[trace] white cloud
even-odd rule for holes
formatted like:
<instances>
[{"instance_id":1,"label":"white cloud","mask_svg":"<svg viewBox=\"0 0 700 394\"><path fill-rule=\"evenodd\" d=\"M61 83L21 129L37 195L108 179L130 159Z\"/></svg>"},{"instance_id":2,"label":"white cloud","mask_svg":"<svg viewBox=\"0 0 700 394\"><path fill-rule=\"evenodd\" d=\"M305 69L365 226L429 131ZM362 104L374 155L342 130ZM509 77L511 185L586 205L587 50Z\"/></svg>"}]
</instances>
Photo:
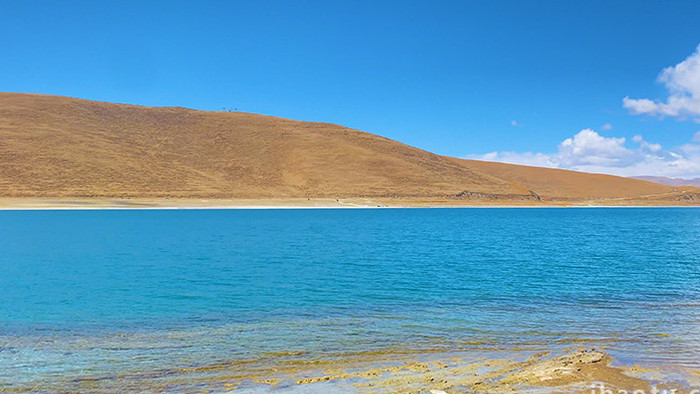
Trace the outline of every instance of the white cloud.
<instances>
[{"instance_id":1,"label":"white cloud","mask_svg":"<svg viewBox=\"0 0 700 394\"><path fill-rule=\"evenodd\" d=\"M553 153L513 152L493 152L483 155L472 155L465 157L472 159L575 170L580 171L602 173L624 176L651 175L688 178L700 177L700 144L689 143L670 150L664 150L660 144L647 142L640 134L632 137L633 147L627 147L625 138L605 137L590 129L584 129L570 138L565 139L558 147L557 152ZM693 142L697 142L693 136Z\"/></svg>"},{"instance_id":2,"label":"white cloud","mask_svg":"<svg viewBox=\"0 0 700 394\"><path fill-rule=\"evenodd\" d=\"M584 129L578 133L572 138L567 138L559 145L558 160L561 165L569 167L583 165L593 165L616 166L623 165L631 159L630 152L624 147L625 138L607 138L602 136L590 129Z\"/></svg>"},{"instance_id":3,"label":"white cloud","mask_svg":"<svg viewBox=\"0 0 700 394\"><path fill-rule=\"evenodd\" d=\"M522 125L520 124L515 120L513 120L510 123L512 126L517 127Z\"/></svg>"},{"instance_id":4,"label":"white cloud","mask_svg":"<svg viewBox=\"0 0 700 394\"><path fill-rule=\"evenodd\" d=\"M666 102L649 100L645 98L639 99L634 99L627 97L623 98L623 107L627 108L632 114L644 114L679 117L693 117L700 116L700 44L694 53L677 65L665 68L657 78L660 83L664 84L669 93Z\"/></svg>"},{"instance_id":5,"label":"white cloud","mask_svg":"<svg viewBox=\"0 0 700 394\"><path fill-rule=\"evenodd\" d=\"M609 123L604 124L601 128L601 130L612 130L613 128L613 126Z\"/></svg>"},{"instance_id":6,"label":"white cloud","mask_svg":"<svg viewBox=\"0 0 700 394\"><path fill-rule=\"evenodd\" d=\"M700 154L700 145L696 144L685 144L678 147L678 150L684 154L689 155Z\"/></svg>"},{"instance_id":7,"label":"white cloud","mask_svg":"<svg viewBox=\"0 0 700 394\"><path fill-rule=\"evenodd\" d=\"M640 135L636 135L631 139L635 142L639 143L641 149L646 150L653 152L658 152L662 150L662 146L658 143L654 144L649 143L643 139L644 138Z\"/></svg>"},{"instance_id":8,"label":"white cloud","mask_svg":"<svg viewBox=\"0 0 700 394\"><path fill-rule=\"evenodd\" d=\"M693 135L692 140L694 142L699 142L700 144L700 131L697 132Z\"/></svg>"}]
</instances>

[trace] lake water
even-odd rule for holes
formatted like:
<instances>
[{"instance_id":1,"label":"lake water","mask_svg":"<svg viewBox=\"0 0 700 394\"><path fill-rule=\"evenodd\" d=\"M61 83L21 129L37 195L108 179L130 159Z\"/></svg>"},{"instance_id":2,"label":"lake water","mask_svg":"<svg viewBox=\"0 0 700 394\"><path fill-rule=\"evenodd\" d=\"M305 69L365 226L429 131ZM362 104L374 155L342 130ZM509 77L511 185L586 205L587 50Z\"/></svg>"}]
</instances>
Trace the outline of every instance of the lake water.
<instances>
[{"instance_id":1,"label":"lake water","mask_svg":"<svg viewBox=\"0 0 700 394\"><path fill-rule=\"evenodd\" d=\"M700 361L700 208L479 209L367 209L0 211L0 388L40 387L71 388L81 379L117 377L144 371L197 367L273 355L296 354L311 358L332 354L392 349L466 351L471 346L481 350L554 348L580 343L602 345L621 363L699 368Z\"/></svg>"}]
</instances>

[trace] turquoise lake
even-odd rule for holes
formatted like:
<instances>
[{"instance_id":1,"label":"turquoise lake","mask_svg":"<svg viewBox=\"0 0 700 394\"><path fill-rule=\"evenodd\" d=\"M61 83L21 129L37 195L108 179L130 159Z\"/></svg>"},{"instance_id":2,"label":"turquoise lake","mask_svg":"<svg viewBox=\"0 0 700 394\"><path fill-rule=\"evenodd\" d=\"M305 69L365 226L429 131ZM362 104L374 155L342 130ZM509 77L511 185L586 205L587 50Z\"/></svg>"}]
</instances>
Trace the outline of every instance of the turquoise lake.
<instances>
[{"instance_id":1,"label":"turquoise lake","mask_svg":"<svg viewBox=\"0 0 700 394\"><path fill-rule=\"evenodd\" d=\"M199 366L281 352L301 352L308 357L341 352L360 352L396 348L453 350L475 344L496 349L565 347L578 343L603 344L618 362L700 368L700 209L686 208L472 208L464 209L119 210L0 211L0 388L33 387L38 384L69 384L77 378L114 376L138 371Z\"/></svg>"}]
</instances>

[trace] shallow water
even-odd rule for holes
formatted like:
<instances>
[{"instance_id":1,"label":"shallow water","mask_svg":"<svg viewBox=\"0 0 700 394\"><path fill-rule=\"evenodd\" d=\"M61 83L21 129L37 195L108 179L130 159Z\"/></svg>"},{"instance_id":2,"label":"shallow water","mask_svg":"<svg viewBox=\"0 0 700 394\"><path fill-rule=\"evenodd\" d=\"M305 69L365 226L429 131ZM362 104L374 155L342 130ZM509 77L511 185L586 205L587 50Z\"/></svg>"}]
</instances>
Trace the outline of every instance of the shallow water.
<instances>
[{"instance_id":1,"label":"shallow water","mask_svg":"<svg viewBox=\"0 0 700 394\"><path fill-rule=\"evenodd\" d=\"M570 346L577 343L603 345L621 362L699 368L700 360L700 209L686 208L504 209L389 209L8 211L0 212L0 387L32 387L49 382L67 387L78 378L104 377L288 355L311 358L342 353L393 349L461 351L467 349L532 349Z\"/></svg>"}]
</instances>

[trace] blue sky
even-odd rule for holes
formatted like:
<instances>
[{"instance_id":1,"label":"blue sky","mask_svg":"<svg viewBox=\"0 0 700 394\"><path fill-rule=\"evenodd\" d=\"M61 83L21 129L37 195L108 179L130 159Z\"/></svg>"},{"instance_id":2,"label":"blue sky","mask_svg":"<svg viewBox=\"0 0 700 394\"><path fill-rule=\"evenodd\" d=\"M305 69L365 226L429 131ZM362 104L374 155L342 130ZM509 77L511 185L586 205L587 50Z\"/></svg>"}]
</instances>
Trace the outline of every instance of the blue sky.
<instances>
[{"instance_id":1,"label":"blue sky","mask_svg":"<svg viewBox=\"0 0 700 394\"><path fill-rule=\"evenodd\" d=\"M157 106L181 106L209 110L229 108L296 119L337 123L375 133L440 154L630 175L645 173L690 177L700 174L700 134L693 140L700 127L700 54L696 71L694 54L700 42L700 2L686 1L418 1L114 1L56 1L0 0L0 90L63 95L98 100ZM664 69L680 64L682 69L658 80Z\"/></svg>"}]
</instances>

